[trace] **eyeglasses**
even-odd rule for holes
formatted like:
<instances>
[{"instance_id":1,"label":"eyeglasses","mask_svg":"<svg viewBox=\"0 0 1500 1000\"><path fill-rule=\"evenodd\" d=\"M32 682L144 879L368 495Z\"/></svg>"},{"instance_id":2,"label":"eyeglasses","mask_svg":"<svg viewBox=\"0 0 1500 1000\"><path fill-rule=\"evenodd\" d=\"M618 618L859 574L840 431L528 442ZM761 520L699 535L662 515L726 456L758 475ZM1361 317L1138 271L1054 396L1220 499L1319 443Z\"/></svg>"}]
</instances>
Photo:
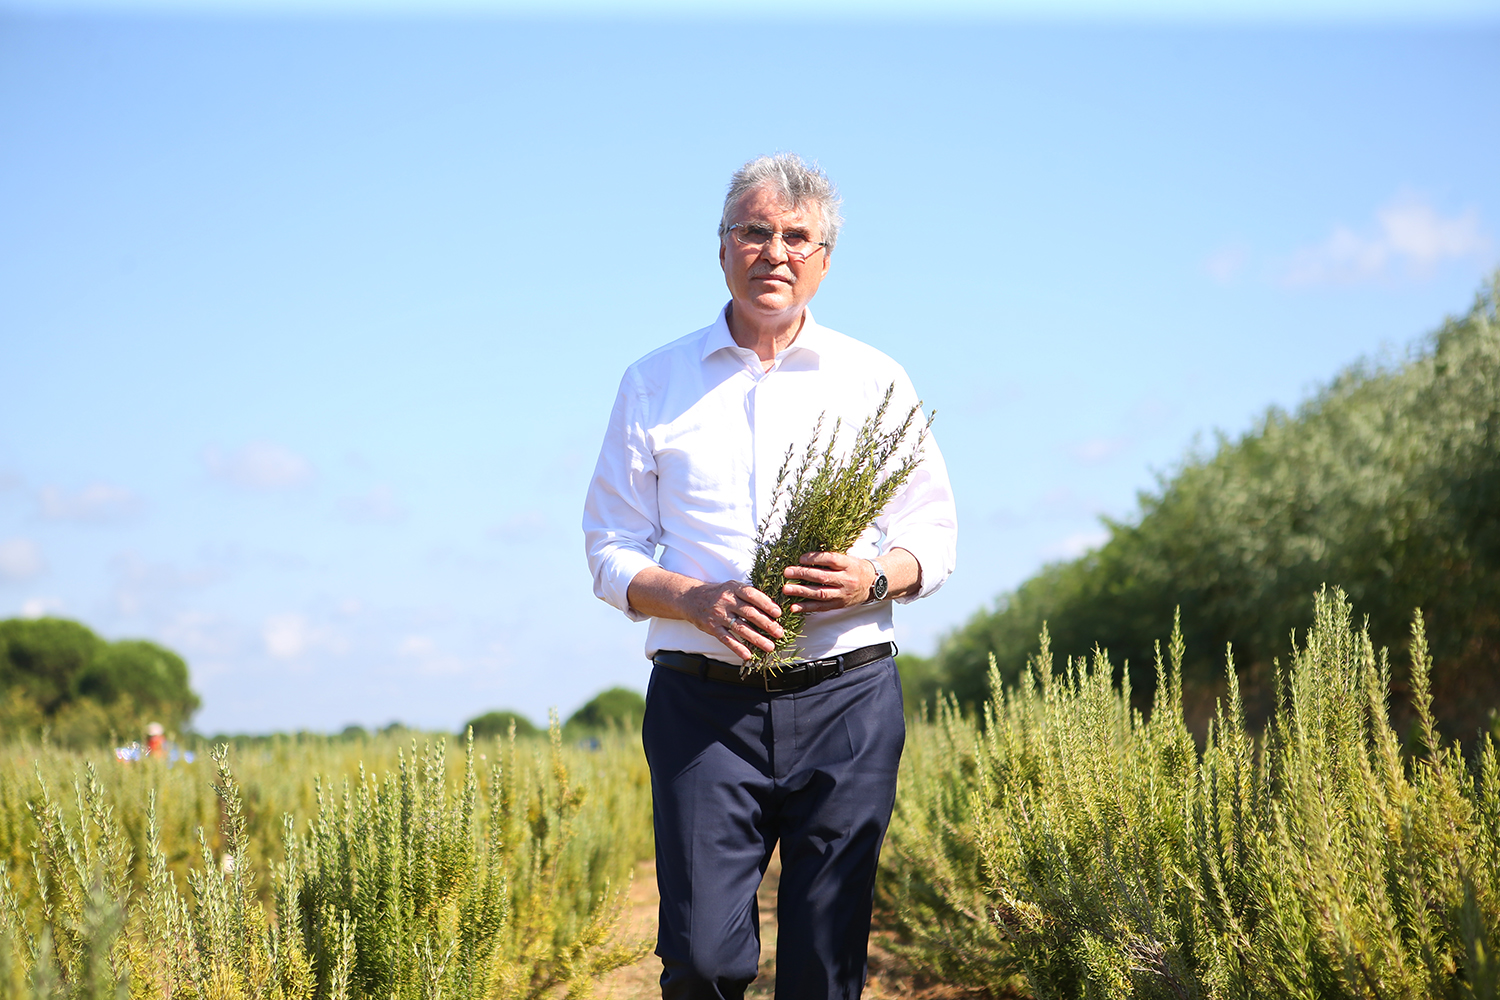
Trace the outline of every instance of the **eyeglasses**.
<instances>
[{"instance_id":1,"label":"eyeglasses","mask_svg":"<svg viewBox=\"0 0 1500 1000\"><path fill-rule=\"evenodd\" d=\"M729 227L728 231L732 233L737 243L757 251L763 250L773 238L779 237L786 255L794 259L803 260L819 249L828 247L827 242L814 241L806 232L798 230L778 232L765 225L756 223L740 223Z\"/></svg>"}]
</instances>

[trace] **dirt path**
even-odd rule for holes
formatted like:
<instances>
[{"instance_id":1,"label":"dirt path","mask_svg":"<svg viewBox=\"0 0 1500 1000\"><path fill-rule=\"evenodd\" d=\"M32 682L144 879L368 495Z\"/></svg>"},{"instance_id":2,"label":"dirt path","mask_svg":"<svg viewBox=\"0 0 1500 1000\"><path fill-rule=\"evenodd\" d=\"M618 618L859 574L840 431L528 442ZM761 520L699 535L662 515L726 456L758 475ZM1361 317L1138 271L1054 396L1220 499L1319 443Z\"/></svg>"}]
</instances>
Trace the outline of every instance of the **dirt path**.
<instances>
[{"instance_id":1,"label":"dirt path","mask_svg":"<svg viewBox=\"0 0 1500 1000\"><path fill-rule=\"evenodd\" d=\"M872 938L869 977L862 997L866 1000L947 1000L971 995L964 991L949 987L920 984L904 973L887 952L880 948L879 935ZM774 853L758 894L762 954L759 975L746 992L746 1000L773 1000L775 989L776 905L780 866L779 853ZM594 995L601 1000L653 1000L659 996L660 960L651 952L639 962L609 974L598 985ZM630 905L620 932L628 940L655 940L658 900L654 863L647 861L637 867L630 896Z\"/></svg>"}]
</instances>

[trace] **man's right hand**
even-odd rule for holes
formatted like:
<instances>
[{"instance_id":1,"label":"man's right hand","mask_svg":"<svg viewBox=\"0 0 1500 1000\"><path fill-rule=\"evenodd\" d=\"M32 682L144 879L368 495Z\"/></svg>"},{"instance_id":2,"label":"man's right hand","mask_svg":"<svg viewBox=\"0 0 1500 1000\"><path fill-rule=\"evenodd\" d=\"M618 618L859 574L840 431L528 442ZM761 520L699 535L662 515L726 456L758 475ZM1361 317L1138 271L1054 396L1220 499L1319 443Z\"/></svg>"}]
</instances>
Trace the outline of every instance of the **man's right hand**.
<instances>
[{"instance_id":1,"label":"man's right hand","mask_svg":"<svg viewBox=\"0 0 1500 1000\"><path fill-rule=\"evenodd\" d=\"M736 581L705 583L656 567L650 567L637 574L630 583L627 596L632 609L647 616L684 620L721 643L740 660L749 660L760 651L770 652L784 631L775 620L782 612L773 599L747 583Z\"/></svg>"}]
</instances>

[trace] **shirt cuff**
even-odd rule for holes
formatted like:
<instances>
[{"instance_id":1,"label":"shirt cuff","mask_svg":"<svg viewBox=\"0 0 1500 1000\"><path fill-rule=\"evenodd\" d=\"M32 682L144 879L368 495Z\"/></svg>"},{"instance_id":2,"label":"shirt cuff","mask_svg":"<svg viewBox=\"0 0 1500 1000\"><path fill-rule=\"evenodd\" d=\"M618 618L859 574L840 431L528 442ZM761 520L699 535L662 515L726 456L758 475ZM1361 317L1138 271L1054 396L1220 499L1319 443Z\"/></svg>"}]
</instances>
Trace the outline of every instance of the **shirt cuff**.
<instances>
[{"instance_id":1,"label":"shirt cuff","mask_svg":"<svg viewBox=\"0 0 1500 1000\"><path fill-rule=\"evenodd\" d=\"M610 554L601 570L597 592L599 597L620 610L632 621L647 621L650 617L631 609L628 599L628 588L635 575L647 568L657 565L656 561L646 554L627 548L620 548Z\"/></svg>"},{"instance_id":2,"label":"shirt cuff","mask_svg":"<svg viewBox=\"0 0 1500 1000\"><path fill-rule=\"evenodd\" d=\"M940 588L952 572L954 562L949 530L941 529L924 530L918 529L904 532L900 538L890 539L887 549L901 548L911 553L916 559L920 568L920 584L918 592L895 598L896 603L906 604L930 595Z\"/></svg>"}]
</instances>

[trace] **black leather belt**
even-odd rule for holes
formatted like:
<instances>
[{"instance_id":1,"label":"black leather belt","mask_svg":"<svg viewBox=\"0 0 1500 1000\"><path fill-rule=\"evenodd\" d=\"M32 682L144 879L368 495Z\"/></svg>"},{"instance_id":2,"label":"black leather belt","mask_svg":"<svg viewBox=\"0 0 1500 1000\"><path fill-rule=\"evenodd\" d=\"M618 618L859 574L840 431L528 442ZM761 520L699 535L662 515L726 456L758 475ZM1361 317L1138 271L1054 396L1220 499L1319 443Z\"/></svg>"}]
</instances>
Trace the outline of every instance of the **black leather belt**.
<instances>
[{"instance_id":1,"label":"black leather belt","mask_svg":"<svg viewBox=\"0 0 1500 1000\"><path fill-rule=\"evenodd\" d=\"M667 650L658 651L653 658L653 664L710 680L742 686L761 688L769 693L802 690L845 672L895 654L897 649L893 643L886 642L862 647L834 657L793 663L776 674L742 674L740 667L698 654Z\"/></svg>"}]
</instances>

